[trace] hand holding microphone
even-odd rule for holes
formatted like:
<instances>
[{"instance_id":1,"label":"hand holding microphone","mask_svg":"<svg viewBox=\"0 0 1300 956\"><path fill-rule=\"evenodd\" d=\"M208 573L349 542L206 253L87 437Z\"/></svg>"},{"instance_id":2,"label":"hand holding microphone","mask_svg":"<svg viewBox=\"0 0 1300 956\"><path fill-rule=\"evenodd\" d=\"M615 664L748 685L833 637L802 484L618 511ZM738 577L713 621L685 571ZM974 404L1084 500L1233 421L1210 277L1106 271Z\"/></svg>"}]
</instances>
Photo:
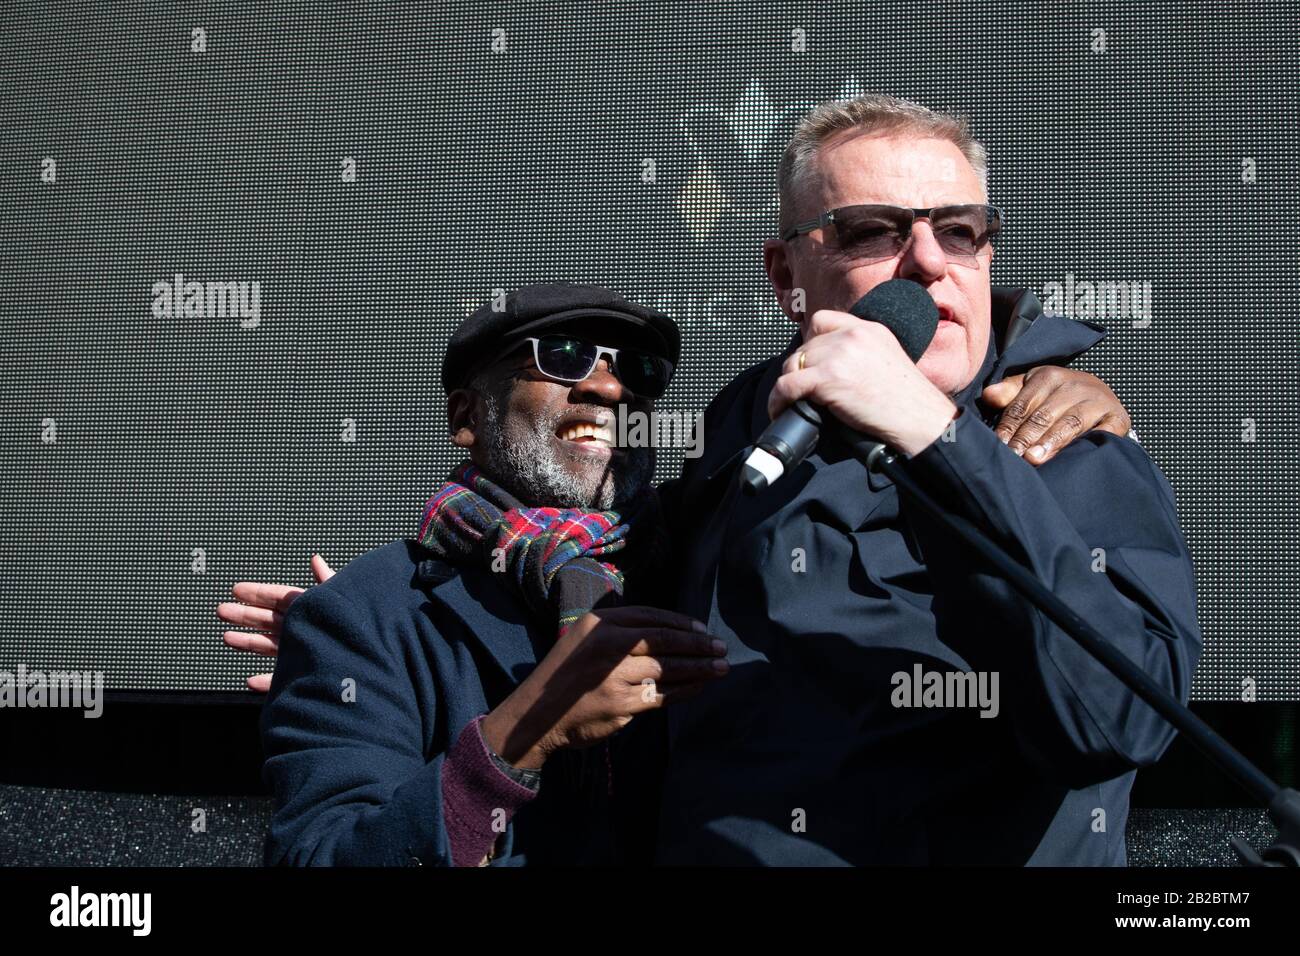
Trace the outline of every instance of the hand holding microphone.
<instances>
[{"instance_id":1,"label":"hand holding microphone","mask_svg":"<svg viewBox=\"0 0 1300 956\"><path fill-rule=\"evenodd\" d=\"M830 413L850 430L870 436L907 455L920 451L940 435L956 413L956 406L917 369L915 363L928 348L940 320L934 302L921 286L907 280L891 280L876 287L853 307L852 314L822 309L809 318L802 347L787 359L769 398L769 412L773 419L742 468L742 485L750 494L758 492L795 467L815 447L823 413Z\"/></svg>"}]
</instances>

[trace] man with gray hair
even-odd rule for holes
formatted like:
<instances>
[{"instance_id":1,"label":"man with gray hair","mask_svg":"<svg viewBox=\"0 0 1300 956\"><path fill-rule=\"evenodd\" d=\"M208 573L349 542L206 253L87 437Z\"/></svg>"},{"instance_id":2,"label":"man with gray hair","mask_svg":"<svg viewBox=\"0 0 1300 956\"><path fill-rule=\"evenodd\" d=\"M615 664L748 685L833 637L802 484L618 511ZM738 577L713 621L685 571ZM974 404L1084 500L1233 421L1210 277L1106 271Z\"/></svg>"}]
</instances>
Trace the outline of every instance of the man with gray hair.
<instances>
[{"instance_id":1,"label":"man with gray hair","mask_svg":"<svg viewBox=\"0 0 1300 956\"><path fill-rule=\"evenodd\" d=\"M1042 434L1026 444L994 421L996 385L1026 367L1031 381L1096 344L1104 332L1088 323L1042 314L1009 346L988 274L1002 218L987 196L985 153L963 121L890 96L868 96L819 106L801 123L780 164L780 236L764 244L768 280L797 330L785 352L742 373L714 400L705 416L704 456L688 463L670 508L679 560L678 609L704 621L730 648L731 675L671 714L658 857L662 863L1124 865L1128 796L1136 768L1158 760L1175 731L1015 592L978 555L963 549L882 474L871 473L827 424L816 452L759 497L734 495L735 469L771 419L801 398L900 453L900 465L948 511L980 526L1163 687L1185 702L1200 646L1192 567L1168 483L1125 429L1082 431L1080 414L1039 415ZM915 364L888 328L847 312L870 289L895 278L918 283L932 298L941 317L933 341ZM1060 451L1038 468L1043 445Z\"/></svg>"}]
</instances>

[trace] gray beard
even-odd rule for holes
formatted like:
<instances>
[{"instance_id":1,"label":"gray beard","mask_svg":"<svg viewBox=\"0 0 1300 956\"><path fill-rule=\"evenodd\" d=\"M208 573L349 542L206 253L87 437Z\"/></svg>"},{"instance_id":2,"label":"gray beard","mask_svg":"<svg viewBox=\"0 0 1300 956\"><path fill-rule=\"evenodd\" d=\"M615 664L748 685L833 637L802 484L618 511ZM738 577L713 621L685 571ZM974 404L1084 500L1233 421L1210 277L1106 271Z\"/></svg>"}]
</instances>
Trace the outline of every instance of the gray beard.
<instances>
[{"instance_id":1,"label":"gray beard","mask_svg":"<svg viewBox=\"0 0 1300 956\"><path fill-rule=\"evenodd\" d=\"M650 485L655 467L655 453L652 447L632 448L604 463L574 456L570 459L579 467L575 473L566 469L554 445L554 433L564 412L552 418L520 423L507 427L503 422L503 401L494 388L480 390L485 404L485 420L482 424L481 435L488 476L529 506L608 510L620 507Z\"/></svg>"}]
</instances>

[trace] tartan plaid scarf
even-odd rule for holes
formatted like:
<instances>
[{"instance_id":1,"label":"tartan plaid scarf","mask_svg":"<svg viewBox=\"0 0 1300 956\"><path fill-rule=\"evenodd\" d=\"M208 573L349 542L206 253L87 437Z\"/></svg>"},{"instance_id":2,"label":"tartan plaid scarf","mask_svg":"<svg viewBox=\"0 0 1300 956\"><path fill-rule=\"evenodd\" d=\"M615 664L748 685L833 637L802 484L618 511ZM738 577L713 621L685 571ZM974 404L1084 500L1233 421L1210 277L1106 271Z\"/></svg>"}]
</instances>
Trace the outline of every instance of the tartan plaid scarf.
<instances>
[{"instance_id":1,"label":"tartan plaid scarf","mask_svg":"<svg viewBox=\"0 0 1300 956\"><path fill-rule=\"evenodd\" d=\"M606 603L622 602L625 569L645 569L662 560L667 546L656 494L649 489L621 511L595 511L574 508L526 507L468 461L459 465L426 505L417 540L450 563L480 563L501 574L521 596L532 612L555 624L557 637L610 594L615 597Z\"/></svg>"}]
</instances>

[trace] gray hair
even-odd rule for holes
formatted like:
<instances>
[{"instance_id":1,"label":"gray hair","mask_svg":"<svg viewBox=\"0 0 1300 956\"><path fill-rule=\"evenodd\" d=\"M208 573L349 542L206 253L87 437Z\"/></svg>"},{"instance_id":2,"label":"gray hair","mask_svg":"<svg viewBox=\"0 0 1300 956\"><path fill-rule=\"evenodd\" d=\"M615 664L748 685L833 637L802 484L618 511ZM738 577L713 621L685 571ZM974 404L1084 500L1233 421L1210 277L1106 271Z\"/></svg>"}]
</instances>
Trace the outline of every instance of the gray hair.
<instances>
[{"instance_id":1,"label":"gray hair","mask_svg":"<svg viewBox=\"0 0 1300 956\"><path fill-rule=\"evenodd\" d=\"M780 201L780 232L794 224L795 196L814 172L815 161L824 143L836 133L853 129L880 134L903 132L931 138L946 139L958 147L979 178L987 201L987 150L974 138L966 117L937 112L915 102L883 94L866 94L852 99L831 101L816 107L802 119L786 148L779 165L778 182Z\"/></svg>"}]
</instances>

